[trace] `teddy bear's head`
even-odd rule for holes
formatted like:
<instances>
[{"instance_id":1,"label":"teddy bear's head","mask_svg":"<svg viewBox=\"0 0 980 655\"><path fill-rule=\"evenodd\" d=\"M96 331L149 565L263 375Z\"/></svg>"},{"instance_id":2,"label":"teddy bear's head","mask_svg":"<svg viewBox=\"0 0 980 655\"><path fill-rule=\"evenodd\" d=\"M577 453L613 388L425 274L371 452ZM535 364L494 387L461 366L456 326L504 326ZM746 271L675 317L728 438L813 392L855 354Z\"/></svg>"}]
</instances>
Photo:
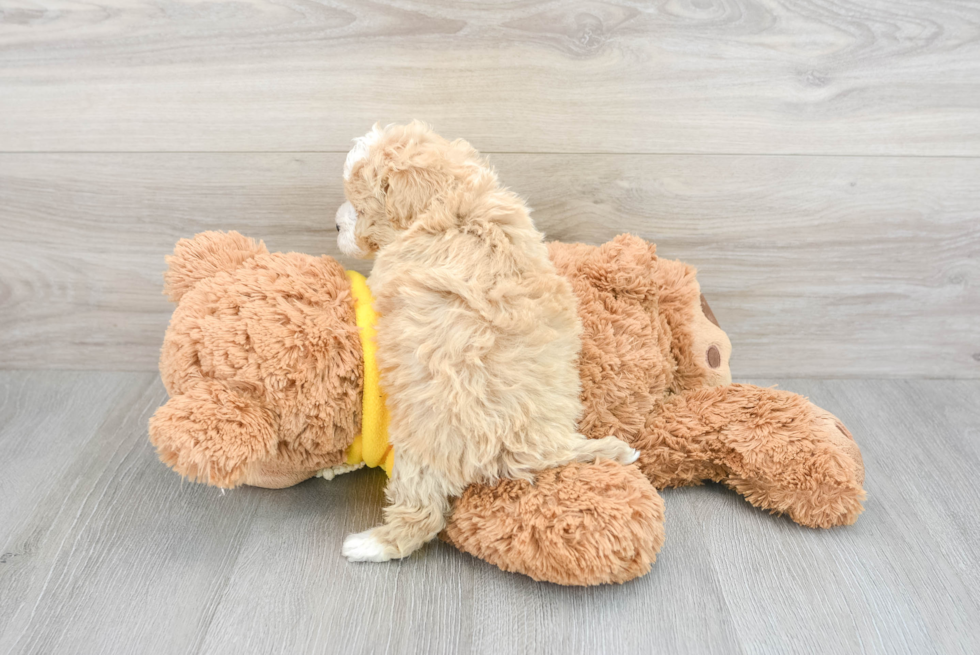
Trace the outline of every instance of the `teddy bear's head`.
<instances>
[{"instance_id":1,"label":"teddy bear's head","mask_svg":"<svg viewBox=\"0 0 980 655\"><path fill-rule=\"evenodd\" d=\"M497 176L471 145L463 140L448 141L421 122L416 121L405 125L376 126L364 136L357 139L345 162L344 175L346 202L337 210L338 246L347 256L370 257L393 240L398 233L411 228L437 230L446 229L468 202L497 186Z\"/></svg>"},{"instance_id":2,"label":"teddy bear's head","mask_svg":"<svg viewBox=\"0 0 980 655\"><path fill-rule=\"evenodd\" d=\"M342 267L330 257L314 257L297 253L269 253L263 244L236 233L206 232L178 242L165 275L165 292L177 305L166 334L160 358L160 373L171 398L150 420L150 436L162 460L184 476L224 488L244 483L286 487L344 461L344 454L360 428L363 358L349 281Z\"/></svg>"}]
</instances>

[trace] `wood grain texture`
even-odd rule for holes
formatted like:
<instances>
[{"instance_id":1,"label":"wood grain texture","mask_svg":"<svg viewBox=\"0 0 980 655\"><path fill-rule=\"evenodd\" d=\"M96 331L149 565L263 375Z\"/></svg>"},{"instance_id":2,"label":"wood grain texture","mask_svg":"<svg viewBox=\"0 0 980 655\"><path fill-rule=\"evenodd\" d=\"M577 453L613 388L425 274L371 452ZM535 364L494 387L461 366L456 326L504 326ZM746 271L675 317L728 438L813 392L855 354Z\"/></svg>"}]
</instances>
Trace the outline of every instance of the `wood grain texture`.
<instances>
[{"instance_id":1,"label":"wood grain texture","mask_svg":"<svg viewBox=\"0 0 980 655\"><path fill-rule=\"evenodd\" d=\"M82 3L47 0L4 0L0 24L0 151L345 151L352 136L362 134L372 122L423 118L447 134L465 136L484 151L554 152L980 155L980 6L971 0L919 0L912 2L793 0L558 1L501 3L394 0L195 2L191 0L98 0Z\"/></svg>"},{"instance_id":2,"label":"wood grain texture","mask_svg":"<svg viewBox=\"0 0 980 655\"><path fill-rule=\"evenodd\" d=\"M0 428L0 460L4 479L13 475L18 485L3 499L27 518L0 525L2 560L0 574L0 652L174 653L196 651L211 619L258 499L244 494L224 496L211 488L204 494L183 494L188 485L161 486L153 481L168 472L154 457L146 432L148 418L167 397L156 375L150 373L26 374L0 372L0 388L7 398L17 398L12 421ZM27 452L22 443L33 441L35 432L44 440ZM101 422L76 422L90 413L103 415ZM32 426L49 424L44 432Z\"/></svg>"},{"instance_id":3,"label":"wood grain texture","mask_svg":"<svg viewBox=\"0 0 980 655\"><path fill-rule=\"evenodd\" d=\"M0 653L82 652L101 653L381 652L390 653L818 653L972 653L980 649L980 633L974 617L980 612L980 526L975 472L980 465L980 381L780 380L780 387L803 393L844 420L862 447L867 473L867 509L854 526L826 531L811 530L761 512L718 485L666 491L667 541L651 574L623 586L579 589L540 584L499 570L437 542L401 563L349 564L339 555L343 536L379 521L384 477L369 470L278 491L245 488L226 493L182 481L158 462L146 436L146 419L165 395L153 374L0 372L0 474L5 512L13 505L16 519L0 522Z\"/></svg>"},{"instance_id":4,"label":"wood grain texture","mask_svg":"<svg viewBox=\"0 0 980 655\"><path fill-rule=\"evenodd\" d=\"M737 375L842 377L881 376L980 377L980 159L859 157L542 155L499 154L490 156L504 181L528 199L540 227L553 239L602 243L627 230L657 243L660 255L697 265L703 290L734 345L733 369ZM207 229L234 229L266 241L270 249L329 254L366 273L368 264L343 258L336 249L333 211L343 201L339 183L343 154L218 154L60 154L0 155L0 206L5 234L0 253L0 368L50 368L152 370L172 307L160 293L164 258L177 240Z\"/></svg>"}]
</instances>

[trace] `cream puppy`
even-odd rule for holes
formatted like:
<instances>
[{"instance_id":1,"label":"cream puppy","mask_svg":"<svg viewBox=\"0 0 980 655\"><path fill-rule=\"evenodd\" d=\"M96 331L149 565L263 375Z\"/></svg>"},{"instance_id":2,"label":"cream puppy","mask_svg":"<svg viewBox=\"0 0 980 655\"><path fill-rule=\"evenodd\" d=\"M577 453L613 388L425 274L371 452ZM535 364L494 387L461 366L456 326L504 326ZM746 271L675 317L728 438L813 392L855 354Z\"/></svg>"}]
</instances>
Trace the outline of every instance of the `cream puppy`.
<instances>
[{"instance_id":1,"label":"cream puppy","mask_svg":"<svg viewBox=\"0 0 980 655\"><path fill-rule=\"evenodd\" d=\"M523 201L499 185L495 173L466 141L446 141L418 121L407 125L376 128L356 142L343 167L347 202L337 211L338 245L347 255L376 258L369 283L376 300L378 360L390 415L389 439L395 451L394 469L386 490L388 502L382 526L346 538L342 553L353 561L384 561L407 556L442 531L451 500L472 483L506 478L534 480L535 472L571 462L607 458L629 465L639 454L615 436L591 441L576 431L581 408L577 362L581 330L575 297L568 281L557 274Z\"/></svg>"}]
</instances>

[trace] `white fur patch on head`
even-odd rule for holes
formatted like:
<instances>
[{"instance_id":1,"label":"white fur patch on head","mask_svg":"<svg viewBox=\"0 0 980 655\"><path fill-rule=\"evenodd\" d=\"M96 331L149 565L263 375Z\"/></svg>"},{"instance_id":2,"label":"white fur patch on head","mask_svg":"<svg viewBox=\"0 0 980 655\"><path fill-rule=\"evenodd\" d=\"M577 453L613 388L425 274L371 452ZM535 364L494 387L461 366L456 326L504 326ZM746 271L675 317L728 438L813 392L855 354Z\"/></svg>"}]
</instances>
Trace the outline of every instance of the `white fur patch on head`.
<instances>
[{"instance_id":1,"label":"white fur patch on head","mask_svg":"<svg viewBox=\"0 0 980 655\"><path fill-rule=\"evenodd\" d=\"M339 248L343 254L354 257L361 258L365 257L367 253L363 252L357 243L355 232L355 228L357 220L357 212L349 201L344 203L338 208L335 218L338 231L337 243Z\"/></svg>"},{"instance_id":2,"label":"white fur patch on head","mask_svg":"<svg viewBox=\"0 0 980 655\"><path fill-rule=\"evenodd\" d=\"M343 176L344 180L349 180L354 165L368 156L371 147L378 139L382 135L382 130L377 123L368 133L363 136L354 139L354 145L347 155L344 166Z\"/></svg>"}]
</instances>

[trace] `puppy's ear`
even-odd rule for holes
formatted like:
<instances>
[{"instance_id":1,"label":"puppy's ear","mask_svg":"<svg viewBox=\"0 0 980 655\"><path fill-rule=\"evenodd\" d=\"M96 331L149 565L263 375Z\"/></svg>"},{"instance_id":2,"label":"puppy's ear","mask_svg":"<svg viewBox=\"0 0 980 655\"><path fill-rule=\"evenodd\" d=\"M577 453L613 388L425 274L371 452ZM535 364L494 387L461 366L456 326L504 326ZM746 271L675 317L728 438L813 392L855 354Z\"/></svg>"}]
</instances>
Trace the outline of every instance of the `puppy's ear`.
<instances>
[{"instance_id":1,"label":"puppy's ear","mask_svg":"<svg viewBox=\"0 0 980 655\"><path fill-rule=\"evenodd\" d=\"M456 184L456 180L450 171L433 157L423 157L420 162L412 162L408 167L392 169L382 183L382 189L385 198L386 212L395 228L406 229L417 220L429 213L433 204L442 205Z\"/></svg>"},{"instance_id":2,"label":"puppy's ear","mask_svg":"<svg viewBox=\"0 0 980 655\"><path fill-rule=\"evenodd\" d=\"M376 189L384 199L386 213L395 229L404 229L423 220L428 228L438 230L452 224L460 195L478 176L481 166L479 154L464 140L447 141L422 122L414 121L406 126L389 126L379 143L377 151L380 157L379 176Z\"/></svg>"},{"instance_id":3,"label":"puppy's ear","mask_svg":"<svg viewBox=\"0 0 980 655\"><path fill-rule=\"evenodd\" d=\"M379 220L372 215L358 219L354 229L356 241L363 254L363 258L372 258L380 248L381 244L390 242L394 237L395 230L389 220Z\"/></svg>"}]
</instances>

